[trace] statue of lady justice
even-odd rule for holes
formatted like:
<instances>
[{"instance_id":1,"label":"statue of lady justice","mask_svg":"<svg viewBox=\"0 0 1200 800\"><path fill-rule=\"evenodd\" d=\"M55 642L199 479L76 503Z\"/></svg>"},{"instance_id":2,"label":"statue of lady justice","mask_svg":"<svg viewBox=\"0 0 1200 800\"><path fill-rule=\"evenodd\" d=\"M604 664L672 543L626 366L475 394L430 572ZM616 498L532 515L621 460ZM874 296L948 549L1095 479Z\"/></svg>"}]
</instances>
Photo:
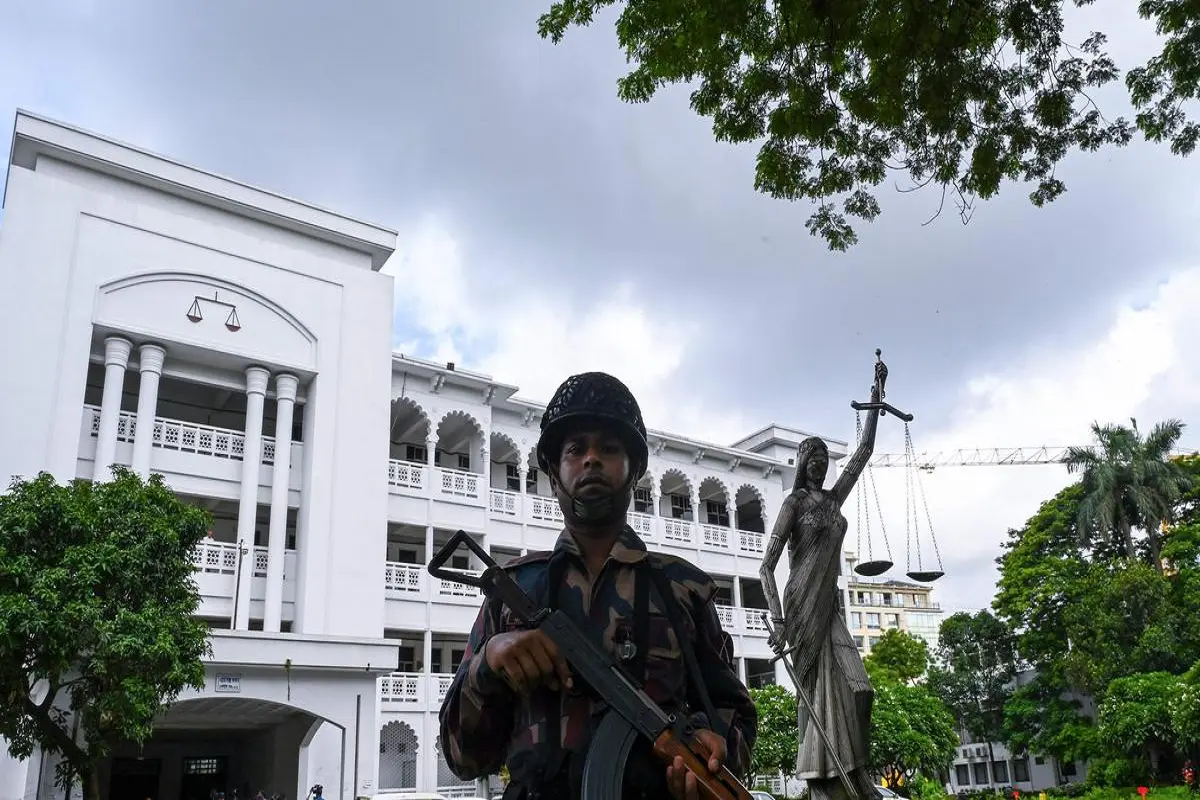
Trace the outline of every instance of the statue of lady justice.
<instances>
[{"instance_id":1,"label":"statue of lady justice","mask_svg":"<svg viewBox=\"0 0 1200 800\"><path fill-rule=\"evenodd\" d=\"M794 486L781 508L764 555L760 575L772 623L771 646L783 657L785 648L791 651L793 676L804 702L798 704L799 743L796 776L805 779L813 800L841 800L856 794L868 800L881 796L867 772L873 689L840 607L838 581L843 541L849 523L840 511L873 453L879 414L885 409L912 419L882 402L887 371L876 349L875 381L869 403L851 403L868 413L857 449L831 489L823 489L829 464L828 448L820 437L806 438L798 447ZM774 572L786 544L788 548L790 572L781 607Z\"/></svg>"}]
</instances>

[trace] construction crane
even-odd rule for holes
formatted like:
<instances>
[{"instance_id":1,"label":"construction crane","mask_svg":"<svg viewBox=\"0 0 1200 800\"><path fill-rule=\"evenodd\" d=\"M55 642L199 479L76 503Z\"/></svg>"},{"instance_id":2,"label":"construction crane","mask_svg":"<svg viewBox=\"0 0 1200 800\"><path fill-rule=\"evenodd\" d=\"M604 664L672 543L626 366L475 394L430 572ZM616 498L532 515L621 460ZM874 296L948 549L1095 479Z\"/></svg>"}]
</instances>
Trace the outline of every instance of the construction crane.
<instances>
[{"instance_id":1,"label":"construction crane","mask_svg":"<svg viewBox=\"0 0 1200 800\"><path fill-rule=\"evenodd\" d=\"M951 450L914 453L911 462L919 469L929 472L938 467L963 466L1000 466L1004 465L1019 466L1059 464L1063 462L1070 447L1037 446L1033 447L970 448ZM904 467L909 463L904 453L875 454L869 463L871 467ZM1173 456L1195 455L1195 450L1173 450Z\"/></svg>"}]
</instances>

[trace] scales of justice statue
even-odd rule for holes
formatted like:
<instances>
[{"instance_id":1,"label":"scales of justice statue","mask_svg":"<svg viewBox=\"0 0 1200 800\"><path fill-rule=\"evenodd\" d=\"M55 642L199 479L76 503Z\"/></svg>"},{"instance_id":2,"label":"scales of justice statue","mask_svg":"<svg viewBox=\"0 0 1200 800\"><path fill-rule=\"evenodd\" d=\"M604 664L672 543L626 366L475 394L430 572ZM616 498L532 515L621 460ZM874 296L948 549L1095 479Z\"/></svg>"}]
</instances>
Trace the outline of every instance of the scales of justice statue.
<instances>
[{"instance_id":1,"label":"scales of justice statue","mask_svg":"<svg viewBox=\"0 0 1200 800\"><path fill-rule=\"evenodd\" d=\"M813 800L843 800L860 797L871 800L882 797L868 773L870 724L874 693L856 645L846 625L837 584L847 521L841 509L873 455L879 416L890 413L908 424L913 417L884 402L887 368L876 349L875 379L869 403L851 401L852 408L868 415L855 451L831 489L824 488L829 462L827 446L819 436L806 439L799 444L793 488L782 504L762 561L760 575L769 611L763 615L772 649L785 666L797 690L799 743L796 776L806 781ZM788 550L789 574L781 602L774 572L786 546Z\"/></svg>"}]
</instances>

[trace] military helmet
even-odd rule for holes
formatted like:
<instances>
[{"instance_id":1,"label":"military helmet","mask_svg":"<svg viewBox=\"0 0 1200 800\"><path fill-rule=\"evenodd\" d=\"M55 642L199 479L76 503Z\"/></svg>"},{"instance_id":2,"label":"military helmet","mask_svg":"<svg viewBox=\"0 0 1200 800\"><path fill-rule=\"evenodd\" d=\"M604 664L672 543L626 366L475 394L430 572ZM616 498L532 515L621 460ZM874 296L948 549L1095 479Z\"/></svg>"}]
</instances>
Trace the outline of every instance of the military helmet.
<instances>
[{"instance_id":1,"label":"military helmet","mask_svg":"<svg viewBox=\"0 0 1200 800\"><path fill-rule=\"evenodd\" d=\"M570 431L597 424L614 430L623 440L630 459L631 478L634 483L644 475L648 464L647 434L639 405L627 386L615 377L603 372L588 372L570 376L556 390L541 419L541 432L536 451L539 468L548 474L560 455L563 441Z\"/></svg>"}]
</instances>

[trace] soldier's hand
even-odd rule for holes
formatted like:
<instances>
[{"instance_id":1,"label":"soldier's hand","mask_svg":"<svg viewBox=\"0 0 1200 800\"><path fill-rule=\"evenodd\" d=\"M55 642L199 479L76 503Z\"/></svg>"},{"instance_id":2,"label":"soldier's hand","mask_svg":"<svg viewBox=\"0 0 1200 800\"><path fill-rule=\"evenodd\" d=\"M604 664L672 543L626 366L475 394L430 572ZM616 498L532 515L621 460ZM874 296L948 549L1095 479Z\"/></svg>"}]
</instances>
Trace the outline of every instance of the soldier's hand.
<instances>
[{"instance_id":1,"label":"soldier's hand","mask_svg":"<svg viewBox=\"0 0 1200 800\"><path fill-rule=\"evenodd\" d=\"M484 653L488 666L503 677L515 691L521 694L528 694L543 684L556 691L564 686L570 688L573 684L569 668L553 641L540 630L523 630L495 635L488 640Z\"/></svg>"},{"instance_id":2,"label":"soldier's hand","mask_svg":"<svg viewBox=\"0 0 1200 800\"><path fill-rule=\"evenodd\" d=\"M667 768L667 784L674 800L701 800L698 783L696 775L686 768L682 757L676 756L674 763ZM710 772L715 773L720 770L727 756L727 748L725 738L710 729L701 729L696 732L696 736L711 754L707 765Z\"/></svg>"}]
</instances>

